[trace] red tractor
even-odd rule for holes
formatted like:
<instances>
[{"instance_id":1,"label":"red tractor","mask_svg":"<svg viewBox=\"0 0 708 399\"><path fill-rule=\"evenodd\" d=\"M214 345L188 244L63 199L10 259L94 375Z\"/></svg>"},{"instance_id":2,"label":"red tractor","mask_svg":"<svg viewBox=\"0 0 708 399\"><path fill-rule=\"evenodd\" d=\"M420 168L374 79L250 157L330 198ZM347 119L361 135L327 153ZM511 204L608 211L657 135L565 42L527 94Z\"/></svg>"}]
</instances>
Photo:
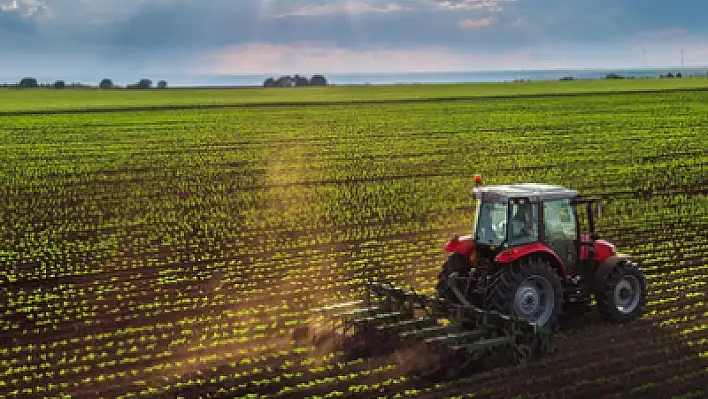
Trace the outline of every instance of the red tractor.
<instances>
[{"instance_id":1,"label":"red tractor","mask_svg":"<svg viewBox=\"0 0 708 399\"><path fill-rule=\"evenodd\" d=\"M576 191L558 186L542 184L522 184L481 186L481 177L476 175L474 193L477 199L476 216L471 234L463 236L456 235L444 245L450 255L438 275L436 295L426 295L382 281L369 281L364 299L329 306L318 310L328 312L335 311L342 334L379 348L408 339L420 339L436 350L451 351L457 356L462 352L466 365L497 347L511 348L519 360L545 353L565 304L572 302L588 303L594 298L601 313L609 321L628 322L640 317L647 300L647 283L644 275L628 256L618 254L614 245L597 237L593 220L601 215L601 203L596 199L581 197Z\"/></svg>"},{"instance_id":2,"label":"red tractor","mask_svg":"<svg viewBox=\"0 0 708 399\"><path fill-rule=\"evenodd\" d=\"M466 302L481 308L515 316L537 325L554 328L566 302L589 302L593 296L600 311L607 320L623 322L633 320L640 315L646 302L647 288L645 276L627 255L618 254L614 245L596 237L593 215L601 215L600 203L593 199L580 197L576 191L558 186L532 183L490 186L481 186L481 175L476 175L476 186L473 191L477 199L476 219L472 234L463 236L454 236L444 247L451 254L441 269L437 286L438 297L449 301Z\"/></svg>"}]
</instances>

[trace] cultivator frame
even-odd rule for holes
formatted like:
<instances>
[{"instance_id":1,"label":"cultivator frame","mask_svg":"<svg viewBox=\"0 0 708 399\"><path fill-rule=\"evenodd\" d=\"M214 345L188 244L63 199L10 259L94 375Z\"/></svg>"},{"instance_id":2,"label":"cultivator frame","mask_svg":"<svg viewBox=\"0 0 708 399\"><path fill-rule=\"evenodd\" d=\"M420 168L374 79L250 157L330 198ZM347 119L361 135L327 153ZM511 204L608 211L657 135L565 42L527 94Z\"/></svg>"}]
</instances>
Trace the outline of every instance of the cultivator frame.
<instances>
[{"instance_id":1,"label":"cultivator frame","mask_svg":"<svg viewBox=\"0 0 708 399\"><path fill-rule=\"evenodd\" d=\"M332 325L334 336L344 340L355 337L359 342L363 341L375 346L383 346L387 343L411 339L424 344L438 353L443 351L461 360L463 367L471 362L493 354L499 349L508 349L517 361L524 361L545 353L549 347L551 332L549 328L539 327L526 321L494 311L487 311L467 302L459 291L454 291L461 303L455 303L417 293L388 283L368 282L366 286L364 299L320 308L319 311L327 313ZM344 341L339 341L343 346L348 344Z\"/></svg>"}]
</instances>

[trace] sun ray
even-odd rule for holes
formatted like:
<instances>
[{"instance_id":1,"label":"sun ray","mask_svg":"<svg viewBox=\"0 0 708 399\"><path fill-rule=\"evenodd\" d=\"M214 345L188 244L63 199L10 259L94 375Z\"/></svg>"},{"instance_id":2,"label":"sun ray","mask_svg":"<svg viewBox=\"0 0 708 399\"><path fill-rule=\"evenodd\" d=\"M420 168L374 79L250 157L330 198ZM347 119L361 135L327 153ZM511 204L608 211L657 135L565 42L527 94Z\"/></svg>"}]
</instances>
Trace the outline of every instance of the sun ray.
<instances>
[{"instance_id":1,"label":"sun ray","mask_svg":"<svg viewBox=\"0 0 708 399\"><path fill-rule=\"evenodd\" d=\"M355 1L345 0L345 17L348 30L350 35L351 47L355 49L365 50L370 39L363 18L360 18L359 15L355 9L355 4L360 1ZM369 69L372 65L362 57L359 62L355 65L350 66L353 70Z\"/></svg>"},{"instance_id":2,"label":"sun ray","mask_svg":"<svg viewBox=\"0 0 708 399\"><path fill-rule=\"evenodd\" d=\"M259 0L259 3L257 7L256 12L255 21L252 34L252 42L259 42L264 41L264 33L265 27L269 18L272 7L273 0Z\"/></svg>"}]
</instances>

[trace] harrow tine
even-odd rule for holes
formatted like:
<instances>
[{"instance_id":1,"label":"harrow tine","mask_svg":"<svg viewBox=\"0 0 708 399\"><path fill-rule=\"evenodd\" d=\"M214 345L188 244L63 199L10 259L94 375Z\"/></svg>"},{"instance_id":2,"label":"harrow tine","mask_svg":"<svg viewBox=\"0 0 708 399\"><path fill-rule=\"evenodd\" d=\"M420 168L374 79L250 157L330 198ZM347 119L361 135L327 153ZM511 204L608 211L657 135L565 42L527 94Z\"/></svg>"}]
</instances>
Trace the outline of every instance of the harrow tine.
<instances>
[{"instance_id":1,"label":"harrow tine","mask_svg":"<svg viewBox=\"0 0 708 399\"><path fill-rule=\"evenodd\" d=\"M414 330L406 331L399 334L402 337L410 337L412 336L420 338L425 338L429 336L434 336L438 334L450 331L454 331L454 327L444 326L429 326L431 327L426 327Z\"/></svg>"},{"instance_id":2,"label":"harrow tine","mask_svg":"<svg viewBox=\"0 0 708 399\"><path fill-rule=\"evenodd\" d=\"M335 317L339 317L344 318L351 316L356 316L362 314L374 314L379 308L375 306L371 307L359 308L357 308L343 312L336 313L331 316Z\"/></svg>"},{"instance_id":3,"label":"harrow tine","mask_svg":"<svg viewBox=\"0 0 708 399\"><path fill-rule=\"evenodd\" d=\"M459 333L454 333L428 338L424 341L427 343L431 343L452 344L456 344L460 342L482 338L488 334L488 331L481 329L476 330L466 331Z\"/></svg>"},{"instance_id":4,"label":"harrow tine","mask_svg":"<svg viewBox=\"0 0 708 399\"><path fill-rule=\"evenodd\" d=\"M352 320L353 323L358 324L371 324L369 325L384 323L390 320L399 321L402 317L406 317L403 313L397 312L390 313L382 313L367 317L359 318Z\"/></svg>"},{"instance_id":5,"label":"harrow tine","mask_svg":"<svg viewBox=\"0 0 708 399\"><path fill-rule=\"evenodd\" d=\"M412 319L401 321L380 327L380 330L384 330L394 332L404 332L413 328L421 327L427 325L434 323L433 319L424 318L422 319Z\"/></svg>"}]
</instances>

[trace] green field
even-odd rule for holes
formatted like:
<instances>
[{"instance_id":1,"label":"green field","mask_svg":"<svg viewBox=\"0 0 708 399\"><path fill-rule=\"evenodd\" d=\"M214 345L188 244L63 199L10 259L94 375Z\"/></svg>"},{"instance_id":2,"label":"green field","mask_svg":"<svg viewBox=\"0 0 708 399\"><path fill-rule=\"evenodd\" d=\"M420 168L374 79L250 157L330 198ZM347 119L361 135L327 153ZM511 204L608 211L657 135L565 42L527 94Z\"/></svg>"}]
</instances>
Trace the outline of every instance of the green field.
<instances>
[{"instance_id":1,"label":"green field","mask_svg":"<svg viewBox=\"0 0 708 399\"><path fill-rule=\"evenodd\" d=\"M462 99L495 96L526 96L627 91L658 91L682 89L695 90L708 90L708 78L684 78L678 79L585 80L581 81L550 81L515 83L436 84L326 87L311 87L292 90L285 88L264 90L260 88L143 90L55 89L22 90L14 89L0 89L0 115L12 112L35 112L83 109L120 108L220 106L307 103L319 103L396 100Z\"/></svg>"},{"instance_id":2,"label":"green field","mask_svg":"<svg viewBox=\"0 0 708 399\"><path fill-rule=\"evenodd\" d=\"M411 86L137 91L61 90L0 90L0 214L0 301L0 397L171 397L182 396L257 397L504 397L527 396L700 398L708 395L705 384L708 361L706 293L708 280L708 79L682 79ZM452 232L469 232L475 205L471 193L474 173L482 173L486 185L533 181L564 185L604 197L603 218L598 221L599 234L636 259L651 284L647 312L641 320L619 328L599 321L595 308L559 333L548 356L537 363L488 369L456 381L429 381L411 371L412 365L426 366L425 352L407 352L370 359L345 359L338 349L315 344L293 333L310 325L312 307L359 298L363 281L376 275L432 294L438 270L447 256L441 248ZM229 107L188 108L213 104Z\"/></svg>"}]
</instances>

